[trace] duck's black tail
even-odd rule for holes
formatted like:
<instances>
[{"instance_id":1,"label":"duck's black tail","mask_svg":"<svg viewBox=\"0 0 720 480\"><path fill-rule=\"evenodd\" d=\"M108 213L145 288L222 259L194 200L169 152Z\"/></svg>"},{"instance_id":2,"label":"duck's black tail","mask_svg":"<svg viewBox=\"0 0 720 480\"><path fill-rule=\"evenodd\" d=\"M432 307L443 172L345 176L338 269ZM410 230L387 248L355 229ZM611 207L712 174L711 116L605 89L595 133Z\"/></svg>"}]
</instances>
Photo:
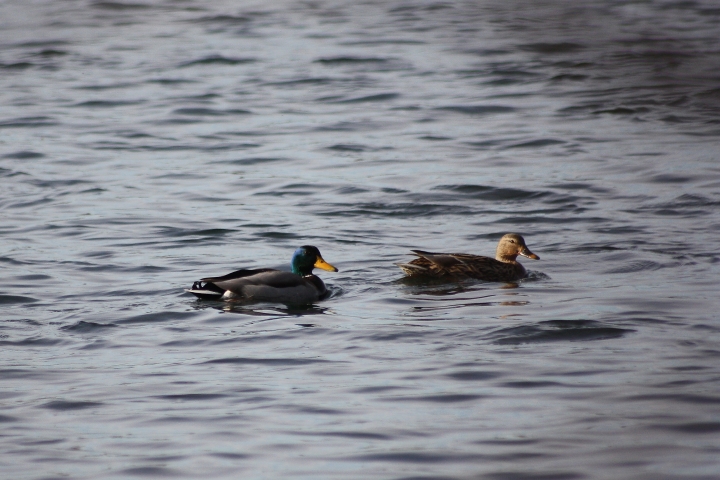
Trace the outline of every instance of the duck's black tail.
<instances>
[{"instance_id":1,"label":"duck's black tail","mask_svg":"<svg viewBox=\"0 0 720 480\"><path fill-rule=\"evenodd\" d=\"M191 293L197 297L204 300L220 300L226 291L217 286L211 282L206 282L198 281L193 283L192 288L185 291Z\"/></svg>"}]
</instances>

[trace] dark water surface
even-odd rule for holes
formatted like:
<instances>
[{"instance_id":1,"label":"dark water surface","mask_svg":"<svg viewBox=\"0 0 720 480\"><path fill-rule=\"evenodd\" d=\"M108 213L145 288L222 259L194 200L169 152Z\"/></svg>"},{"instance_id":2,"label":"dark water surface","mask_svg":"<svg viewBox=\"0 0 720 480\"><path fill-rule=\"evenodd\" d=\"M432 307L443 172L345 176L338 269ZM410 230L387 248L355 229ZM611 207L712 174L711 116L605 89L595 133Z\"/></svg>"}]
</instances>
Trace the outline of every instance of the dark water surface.
<instances>
[{"instance_id":1,"label":"dark water surface","mask_svg":"<svg viewBox=\"0 0 720 480\"><path fill-rule=\"evenodd\" d=\"M572 480L576 479L720 479L720 163L720 8L715 2L684 1L266 2L11 0L0 3L0 426L0 472L11 479L200 478ZM182 291L196 279L244 267L281 266L301 244L316 244L340 273L322 272L333 297L307 308L200 302ZM541 262L524 261L532 276L516 285L475 282L445 284L405 282L393 262L408 260L409 248L491 254L501 233L521 232Z\"/></svg>"}]
</instances>

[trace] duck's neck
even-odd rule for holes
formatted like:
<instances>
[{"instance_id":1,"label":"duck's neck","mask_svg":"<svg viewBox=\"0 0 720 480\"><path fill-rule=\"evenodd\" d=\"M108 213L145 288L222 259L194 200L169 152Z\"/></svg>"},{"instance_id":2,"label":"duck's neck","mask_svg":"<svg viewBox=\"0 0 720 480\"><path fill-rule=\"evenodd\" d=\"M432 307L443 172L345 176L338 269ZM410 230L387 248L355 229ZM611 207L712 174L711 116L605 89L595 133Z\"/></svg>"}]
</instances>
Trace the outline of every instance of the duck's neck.
<instances>
[{"instance_id":1,"label":"duck's neck","mask_svg":"<svg viewBox=\"0 0 720 480\"><path fill-rule=\"evenodd\" d=\"M501 253L502 252L497 252L496 255L495 259L501 262L506 263L516 264L517 262L516 263L517 254L513 255L509 255Z\"/></svg>"},{"instance_id":2,"label":"duck's neck","mask_svg":"<svg viewBox=\"0 0 720 480\"><path fill-rule=\"evenodd\" d=\"M303 249L298 249L293 256L291 260L291 271L295 274L301 276L306 276L311 274L314 267L314 262L308 259L302 250Z\"/></svg>"},{"instance_id":3,"label":"duck's neck","mask_svg":"<svg viewBox=\"0 0 720 480\"><path fill-rule=\"evenodd\" d=\"M291 271L295 274L303 277L311 274L312 272L312 267L308 268L303 266L297 265L296 263L292 263L291 266Z\"/></svg>"}]
</instances>

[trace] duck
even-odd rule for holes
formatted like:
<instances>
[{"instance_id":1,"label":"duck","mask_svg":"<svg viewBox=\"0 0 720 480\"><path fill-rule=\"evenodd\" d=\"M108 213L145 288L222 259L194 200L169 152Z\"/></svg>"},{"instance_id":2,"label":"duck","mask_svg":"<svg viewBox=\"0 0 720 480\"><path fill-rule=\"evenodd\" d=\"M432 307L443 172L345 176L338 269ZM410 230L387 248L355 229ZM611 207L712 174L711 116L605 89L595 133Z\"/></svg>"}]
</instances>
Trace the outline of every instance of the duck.
<instances>
[{"instance_id":1,"label":"duck","mask_svg":"<svg viewBox=\"0 0 720 480\"><path fill-rule=\"evenodd\" d=\"M293 305L308 304L327 297L328 291L323 281L312 273L314 268L338 273L338 269L324 260L317 246L305 245L296 249L291 260L291 272L283 271L269 268L255 269L241 269L223 276L203 278L193 283L192 288L185 290L202 300L230 300L268 302L273 302Z\"/></svg>"},{"instance_id":2,"label":"duck","mask_svg":"<svg viewBox=\"0 0 720 480\"><path fill-rule=\"evenodd\" d=\"M527 276L527 270L515 259L520 255L538 261L540 257L529 250L523 237L516 233L507 233L498 242L495 258L470 254L456 253L437 253L418 250L411 250L418 258L406 263L397 264L407 276L414 277L443 278L469 278L497 282L514 282Z\"/></svg>"}]
</instances>

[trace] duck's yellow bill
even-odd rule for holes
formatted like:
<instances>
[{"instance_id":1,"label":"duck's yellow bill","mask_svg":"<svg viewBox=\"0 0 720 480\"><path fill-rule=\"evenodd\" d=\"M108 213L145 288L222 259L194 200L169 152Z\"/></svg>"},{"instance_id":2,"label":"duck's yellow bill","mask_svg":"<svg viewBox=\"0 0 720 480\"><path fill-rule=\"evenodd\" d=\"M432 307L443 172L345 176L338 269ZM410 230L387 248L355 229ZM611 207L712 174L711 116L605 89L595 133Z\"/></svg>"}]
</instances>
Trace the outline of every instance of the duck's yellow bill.
<instances>
[{"instance_id":1,"label":"duck's yellow bill","mask_svg":"<svg viewBox=\"0 0 720 480\"><path fill-rule=\"evenodd\" d=\"M322 257L318 256L314 265L315 268L319 268L328 271L334 272L338 272L338 269L325 261Z\"/></svg>"}]
</instances>

